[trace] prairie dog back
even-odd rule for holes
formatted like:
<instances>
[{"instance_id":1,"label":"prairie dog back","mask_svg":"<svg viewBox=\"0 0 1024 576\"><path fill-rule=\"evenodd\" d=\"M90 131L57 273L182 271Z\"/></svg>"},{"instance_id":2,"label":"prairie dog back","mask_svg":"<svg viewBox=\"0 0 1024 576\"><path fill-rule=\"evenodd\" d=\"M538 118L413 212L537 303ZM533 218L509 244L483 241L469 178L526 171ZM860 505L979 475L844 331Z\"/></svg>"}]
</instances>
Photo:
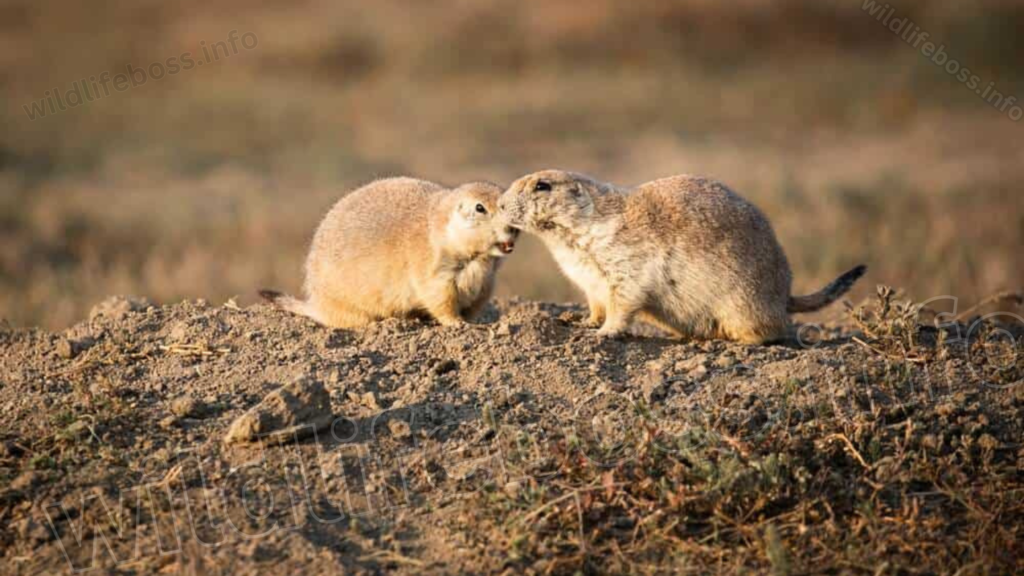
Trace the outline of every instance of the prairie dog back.
<instances>
[{"instance_id":1,"label":"prairie dog back","mask_svg":"<svg viewBox=\"0 0 1024 576\"><path fill-rule=\"evenodd\" d=\"M377 287L387 286L408 276L410 265L422 265L424 249L427 245L429 213L434 197L446 192L445 188L435 183L409 178L392 178L373 182L343 197L327 213L315 233L305 265L304 292L307 298L378 291ZM397 288L409 290L408 282L399 282ZM409 262L417 257L420 262Z\"/></svg>"},{"instance_id":2,"label":"prairie dog back","mask_svg":"<svg viewBox=\"0 0 1024 576\"><path fill-rule=\"evenodd\" d=\"M474 317L490 297L499 260L513 249L516 232L497 217L496 201L502 189L491 183L471 183L452 190L431 182L409 178L390 178L366 185L339 200L324 217L314 236L305 266L304 301L268 291L263 295L287 310L308 316L327 326L353 328L387 317L426 313L444 324L455 324Z\"/></svg>"}]
</instances>

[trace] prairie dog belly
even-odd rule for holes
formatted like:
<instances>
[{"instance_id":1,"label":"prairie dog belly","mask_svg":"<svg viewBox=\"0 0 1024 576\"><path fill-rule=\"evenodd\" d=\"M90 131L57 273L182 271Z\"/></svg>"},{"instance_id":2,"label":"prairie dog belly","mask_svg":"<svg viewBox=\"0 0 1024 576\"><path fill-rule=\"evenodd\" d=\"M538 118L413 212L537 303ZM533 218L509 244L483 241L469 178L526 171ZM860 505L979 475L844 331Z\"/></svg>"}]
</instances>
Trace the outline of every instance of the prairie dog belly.
<instances>
[{"instance_id":1,"label":"prairie dog belly","mask_svg":"<svg viewBox=\"0 0 1024 576\"><path fill-rule=\"evenodd\" d=\"M456 284L458 295L458 308L463 309L468 308L480 297L487 285L491 280L491 276L495 263L478 260L473 260L456 274Z\"/></svg>"},{"instance_id":2,"label":"prairie dog belly","mask_svg":"<svg viewBox=\"0 0 1024 576\"><path fill-rule=\"evenodd\" d=\"M609 296L609 286L606 279L595 264L578 251L560 244L550 244L549 248L556 261L567 277L591 299L595 298L604 299Z\"/></svg>"}]
</instances>

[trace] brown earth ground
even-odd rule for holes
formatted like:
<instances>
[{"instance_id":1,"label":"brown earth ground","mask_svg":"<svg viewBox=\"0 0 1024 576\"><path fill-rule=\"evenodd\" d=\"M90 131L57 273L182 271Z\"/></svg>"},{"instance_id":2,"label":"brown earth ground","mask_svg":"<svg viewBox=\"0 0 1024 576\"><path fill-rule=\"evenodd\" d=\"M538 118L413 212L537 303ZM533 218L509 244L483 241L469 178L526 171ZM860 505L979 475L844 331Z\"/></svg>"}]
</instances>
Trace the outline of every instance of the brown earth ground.
<instances>
[{"instance_id":1,"label":"brown earth ground","mask_svg":"<svg viewBox=\"0 0 1024 576\"><path fill-rule=\"evenodd\" d=\"M454 573L744 572L807 573L1024 573L1022 330L994 323L1024 315L1014 297L971 310L991 293L1024 286L1024 148L1004 97L1024 97L1024 4L1007 0L901 0L888 2L1001 95L987 102L850 0L630 0L578 0L272 1L5 0L0 5L0 316L0 388L0 574L55 573L97 566L96 572L196 574L357 572ZM883 282L963 318L958 325L882 294L860 315L829 309L827 329L802 333L817 344L760 347L668 341L651 335L604 342L577 325L581 308L503 299L479 327L445 328L396 319L360 332L330 331L253 303L257 287L299 291L302 260L318 220L343 193L376 177L405 174L453 184L481 178L503 183L549 166L577 170L626 186L673 174L696 173L721 179L766 211L794 267L797 293L810 293L856 263L871 269L849 298L858 302ZM336 421L313 439L265 448L221 442L231 423L277 388L300 380L325 386ZM259 47L68 110L30 121L24 107L84 77L149 65L226 39L232 30L257 34ZM539 243L526 237L499 275L498 296L553 303L579 299ZM154 306L116 300L89 311L110 294L146 294ZM978 325L972 317L997 310L1008 312Z\"/></svg>"},{"instance_id":2,"label":"brown earth ground","mask_svg":"<svg viewBox=\"0 0 1024 576\"><path fill-rule=\"evenodd\" d=\"M188 302L165 307L116 298L94 308L91 318L62 332L0 328L0 571L6 574L59 573L94 567L113 574L430 573L769 572L1010 574L1024 571L1024 363L1019 354L1024 335L1019 325L939 321L883 292L839 325L801 329L802 343L759 348L720 342L677 342L649 334L603 341L581 326L582 308L516 300L499 302L478 325L444 328L409 320L387 320L362 331L329 330L268 307ZM336 420L312 438L279 445L226 444L221 441L230 423L274 389L303 377L326 386Z\"/></svg>"}]
</instances>

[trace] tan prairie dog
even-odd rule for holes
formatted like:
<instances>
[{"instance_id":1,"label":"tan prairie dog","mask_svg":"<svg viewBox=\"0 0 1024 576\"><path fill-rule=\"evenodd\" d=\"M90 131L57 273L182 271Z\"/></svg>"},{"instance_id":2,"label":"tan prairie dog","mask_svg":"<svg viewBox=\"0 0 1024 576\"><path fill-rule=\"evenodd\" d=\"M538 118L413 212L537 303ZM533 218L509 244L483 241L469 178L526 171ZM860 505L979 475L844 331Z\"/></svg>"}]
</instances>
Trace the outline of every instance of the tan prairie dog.
<instances>
[{"instance_id":1,"label":"tan prairie dog","mask_svg":"<svg viewBox=\"0 0 1024 576\"><path fill-rule=\"evenodd\" d=\"M573 172L550 170L530 174L513 183L499 200L499 208L511 224L540 236L566 275L586 294L590 311L588 324L600 327L600 335L613 336L624 332L636 317L680 337L723 338L753 344L782 340L790 335L790 313L812 312L829 305L849 290L867 269L861 265L844 274L819 292L809 296L791 296L792 272L767 218L753 205L719 182L694 176L677 176L656 180L627 191Z\"/></svg>"},{"instance_id":2,"label":"tan prairie dog","mask_svg":"<svg viewBox=\"0 0 1024 576\"><path fill-rule=\"evenodd\" d=\"M393 178L376 181L341 198L326 215L316 231L305 266L304 301L266 289L259 294L286 310L309 317L324 325L339 328L355 328L389 317L427 314L443 325L454 325L475 317L490 298L500 259L512 251L518 230L507 226L497 215L496 203L502 188L490 183L470 183L450 190L431 182L409 178Z\"/></svg>"}]
</instances>

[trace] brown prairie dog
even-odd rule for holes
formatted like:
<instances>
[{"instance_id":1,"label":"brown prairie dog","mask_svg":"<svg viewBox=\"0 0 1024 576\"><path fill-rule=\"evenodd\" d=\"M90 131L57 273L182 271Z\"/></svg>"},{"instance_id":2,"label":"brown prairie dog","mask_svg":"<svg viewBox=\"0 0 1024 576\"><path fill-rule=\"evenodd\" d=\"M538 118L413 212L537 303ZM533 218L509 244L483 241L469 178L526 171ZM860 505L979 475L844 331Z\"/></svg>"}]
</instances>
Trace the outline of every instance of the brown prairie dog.
<instances>
[{"instance_id":1,"label":"brown prairie dog","mask_svg":"<svg viewBox=\"0 0 1024 576\"><path fill-rule=\"evenodd\" d=\"M636 317L680 337L721 338L756 344L785 339L791 329L789 314L819 310L843 296L867 269L861 265L847 272L819 292L809 296L791 295L792 276L788 261L766 217L757 208L719 182L694 176L675 176L646 183L627 191L573 172L550 170L529 175L515 181L499 200L499 208L511 224L536 234L543 240L566 275L585 292L590 310L589 325L600 326L599 335L613 336L624 332Z\"/></svg>"},{"instance_id":2,"label":"brown prairie dog","mask_svg":"<svg viewBox=\"0 0 1024 576\"><path fill-rule=\"evenodd\" d=\"M497 215L496 203L502 189L492 183L470 183L451 190L434 183L410 178L391 178L373 182L343 197L327 214L317 229L305 266L305 301L265 289L260 295L286 310L309 317L324 325L339 328L359 327L384 318L426 313L443 325L454 325L475 317L490 298L500 258L512 252L517 231L507 226Z\"/></svg>"}]
</instances>

